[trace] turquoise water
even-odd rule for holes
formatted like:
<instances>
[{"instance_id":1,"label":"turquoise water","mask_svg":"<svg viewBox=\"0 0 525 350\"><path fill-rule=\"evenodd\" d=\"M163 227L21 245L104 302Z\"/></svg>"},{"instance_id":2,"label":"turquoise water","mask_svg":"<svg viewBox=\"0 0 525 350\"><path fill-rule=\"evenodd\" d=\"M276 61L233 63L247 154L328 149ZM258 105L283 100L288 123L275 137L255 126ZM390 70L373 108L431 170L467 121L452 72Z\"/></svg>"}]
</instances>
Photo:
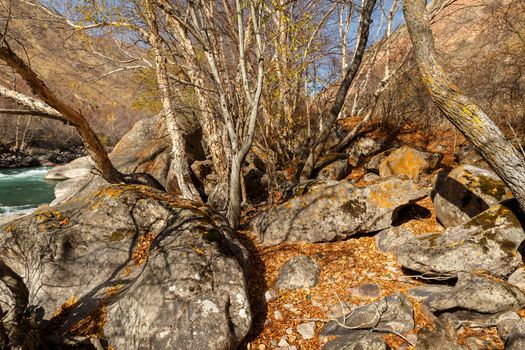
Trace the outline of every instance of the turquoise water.
<instances>
[{"instance_id":1,"label":"turquoise water","mask_svg":"<svg viewBox=\"0 0 525 350\"><path fill-rule=\"evenodd\" d=\"M54 198L54 187L57 182L46 181L42 179L49 168L45 167L39 167L36 168L0 169L0 214L16 212L22 211L29 212L33 209L44 203L50 203Z\"/></svg>"}]
</instances>

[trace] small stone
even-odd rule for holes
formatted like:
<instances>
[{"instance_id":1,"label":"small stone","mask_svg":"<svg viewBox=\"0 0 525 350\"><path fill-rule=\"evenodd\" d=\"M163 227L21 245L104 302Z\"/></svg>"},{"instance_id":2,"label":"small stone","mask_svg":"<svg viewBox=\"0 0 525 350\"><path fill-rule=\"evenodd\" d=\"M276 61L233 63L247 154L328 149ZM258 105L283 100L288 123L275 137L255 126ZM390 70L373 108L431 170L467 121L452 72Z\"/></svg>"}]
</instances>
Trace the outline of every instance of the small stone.
<instances>
[{"instance_id":1,"label":"small stone","mask_svg":"<svg viewBox=\"0 0 525 350\"><path fill-rule=\"evenodd\" d=\"M288 347L290 346L288 342L285 337L282 337L278 343L278 346L283 347Z\"/></svg>"},{"instance_id":2,"label":"small stone","mask_svg":"<svg viewBox=\"0 0 525 350\"><path fill-rule=\"evenodd\" d=\"M355 297L362 299L372 299L379 298L381 295L381 290L378 284L364 284L350 289L350 293Z\"/></svg>"},{"instance_id":3,"label":"small stone","mask_svg":"<svg viewBox=\"0 0 525 350\"><path fill-rule=\"evenodd\" d=\"M302 339L308 340L313 338L315 334L315 322L310 322L304 323L297 325L297 332L304 338Z\"/></svg>"},{"instance_id":4,"label":"small stone","mask_svg":"<svg viewBox=\"0 0 525 350\"><path fill-rule=\"evenodd\" d=\"M258 349L259 350L265 350L266 349L266 345L262 344L259 344Z\"/></svg>"},{"instance_id":5,"label":"small stone","mask_svg":"<svg viewBox=\"0 0 525 350\"><path fill-rule=\"evenodd\" d=\"M283 307L288 310L293 312L297 311L294 305L289 303L285 304L284 303Z\"/></svg>"},{"instance_id":6,"label":"small stone","mask_svg":"<svg viewBox=\"0 0 525 350\"><path fill-rule=\"evenodd\" d=\"M279 272L279 277L276 283L276 288L281 289L295 289L312 287L317 285L319 280L320 270L319 264L313 259L307 256L297 256L286 262L281 268Z\"/></svg>"},{"instance_id":7,"label":"small stone","mask_svg":"<svg viewBox=\"0 0 525 350\"><path fill-rule=\"evenodd\" d=\"M291 328L287 328L286 331L287 334L290 335L293 333L293 329L290 327Z\"/></svg>"},{"instance_id":8,"label":"small stone","mask_svg":"<svg viewBox=\"0 0 525 350\"><path fill-rule=\"evenodd\" d=\"M273 289L270 289L265 292L264 296L267 303L271 302L279 298L279 293L277 290Z\"/></svg>"},{"instance_id":9,"label":"small stone","mask_svg":"<svg viewBox=\"0 0 525 350\"><path fill-rule=\"evenodd\" d=\"M379 179L380 177L380 176L374 173L368 173L363 176L363 180L366 182L371 182Z\"/></svg>"},{"instance_id":10,"label":"small stone","mask_svg":"<svg viewBox=\"0 0 525 350\"><path fill-rule=\"evenodd\" d=\"M283 316L282 317L282 313L278 310L275 310L274 313L274 318L277 320L281 320Z\"/></svg>"}]
</instances>

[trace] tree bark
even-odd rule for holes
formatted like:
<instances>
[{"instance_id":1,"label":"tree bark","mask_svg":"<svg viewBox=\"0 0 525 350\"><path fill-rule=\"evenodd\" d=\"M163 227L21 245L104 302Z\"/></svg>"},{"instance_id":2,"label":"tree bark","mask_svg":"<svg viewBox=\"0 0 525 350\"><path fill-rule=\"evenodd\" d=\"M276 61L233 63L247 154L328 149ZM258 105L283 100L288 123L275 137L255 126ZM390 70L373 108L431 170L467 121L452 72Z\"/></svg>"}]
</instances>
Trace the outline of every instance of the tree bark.
<instances>
[{"instance_id":1,"label":"tree bark","mask_svg":"<svg viewBox=\"0 0 525 350\"><path fill-rule=\"evenodd\" d=\"M173 105L171 88L168 78L167 62L162 52L162 43L157 22L155 11L151 1L145 0L145 6L146 10L145 13L147 24L149 28L149 42L154 51L157 80L162 102L167 129L170 137L172 149L171 154L171 166L175 175L179 189L183 198L192 200L201 201L200 194L192 182L187 153L185 139L182 128L176 116Z\"/></svg>"},{"instance_id":2,"label":"tree bark","mask_svg":"<svg viewBox=\"0 0 525 350\"><path fill-rule=\"evenodd\" d=\"M202 88L206 86L206 81L195 59L197 55L186 30L180 26L179 22L175 20L171 17L173 10L162 2L158 5L168 16L168 22L177 35L185 57L187 73L189 79L194 85L194 89L201 113L197 113L197 118L202 128L203 136L213 163L214 169L218 176L218 181L208 199L208 204L219 210L225 210L227 203L229 164L231 156L231 150L225 136L224 129L224 123L221 119L214 116L214 111L209 101Z\"/></svg>"},{"instance_id":3,"label":"tree bark","mask_svg":"<svg viewBox=\"0 0 525 350\"><path fill-rule=\"evenodd\" d=\"M340 112L344 105L347 93L353 81L356 76L362 61L367 45L372 13L377 0L364 0L359 21L358 37L355 52L350 65L347 70L343 80L337 92L334 103L331 108L328 116L323 125L322 131L315 142L309 154L301 173L303 178L310 178L314 170L317 161L332 130L334 124Z\"/></svg>"},{"instance_id":4,"label":"tree bark","mask_svg":"<svg viewBox=\"0 0 525 350\"><path fill-rule=\"evenodd\" d=\"M404 14L414 50L416 60L423 83L433 101L462 134L473 144L487 162L507 185L520 205L521 209L525 212L525 160L513 145L507 140L502 132L490 118L470 99L461 93L460 89L449 79L441 65L437 61L433 37L426 13L426 0L404 0Z\"/></svg>"}]
</instances>

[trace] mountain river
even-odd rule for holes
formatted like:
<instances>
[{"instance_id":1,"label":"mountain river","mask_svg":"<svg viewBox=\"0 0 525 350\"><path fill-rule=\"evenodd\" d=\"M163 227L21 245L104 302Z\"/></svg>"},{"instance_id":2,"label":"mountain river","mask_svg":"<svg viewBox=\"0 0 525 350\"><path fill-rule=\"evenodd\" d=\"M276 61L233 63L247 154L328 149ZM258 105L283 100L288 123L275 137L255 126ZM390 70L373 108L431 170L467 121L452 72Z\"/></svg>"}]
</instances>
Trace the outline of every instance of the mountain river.
<instances>
[{"instance_id":1,"label":"mountain river","mask_svg":"<svg viewBox=\"0 0 525 350\"><path fill-rule=\"evenodd\" d=\"M46 203L50 203L54 198L54 187L57 182L42 180L49 168L45 167L39 167L37 168L27 168L5 169L0 169L0 215L6 214L10 214L18 212L25 212L29 213L41 204Z\"/></svg>"}]
</instances>

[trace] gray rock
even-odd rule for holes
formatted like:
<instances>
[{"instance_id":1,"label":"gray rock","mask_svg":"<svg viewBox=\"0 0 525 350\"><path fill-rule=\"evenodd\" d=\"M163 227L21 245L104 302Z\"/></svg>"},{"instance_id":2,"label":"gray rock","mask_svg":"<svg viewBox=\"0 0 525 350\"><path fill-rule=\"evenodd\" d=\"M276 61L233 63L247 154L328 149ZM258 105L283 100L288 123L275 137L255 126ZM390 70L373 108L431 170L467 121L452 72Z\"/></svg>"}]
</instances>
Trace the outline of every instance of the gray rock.
<instances>
[{"instance_id":1,"label":"gray rock","mask_svg":"<svg viewBox=\"0 0 525 350\"><path fill-rule=\"evenodd\" d=\"M453 291L455 287L443 285L423 285L410 289L408 293L413 297L420 301L423 301L434 295L438 294L447 293Z\"/></svg>"},{"instance_id":2,"label":"gray rock","mask_svg":"<svg viewBox=\"0 0 525 350\"><path fill-rule=\"evenodd\" d=\"M343 181L332 185L324 185L311 190L307 193L291 199L281 205L271 208L257 217L254 221L254 229L260 242L266 246L278 244L287 241L324 242L347 238L357 233L377 231L390 227L399 208L423 197L427 194L427 190L420 188L410 180L392 177L377 182L367 187L358 187L347 181Z\"/></svg>"},{"instance_id":3,"label":"gray rock","mask_svg":"<svg viewBox=\"0 0 525 350\"><path fill-rule=\"evenodd\" d=\"M297 332L306 340L313 339L315 334L315 322L311 321L312 322L302 323L298 325L297 326Z\"/></svg>"},{"instance_id":4,"label":"gray rock","mask_svg":"<svg viewBox=\"0 0 525 350\"><path fill-rule=\"evenodd\" d=\"M100 330L113 346L120 349L180 349L184 348L207 349L235 349L247 333L251 324L251 315L242 266L246 266L247 252L227 228L226 220L203 205L179 199L142 186L110 186L89 196L78 198L55 207L49 207L14 221L0 229L0 254L9 265L22 276L29 289L31 303L45 307L45 317L49 318L65 302L76 295L77 301L69 312L64 313L62 328L66 331L89 315L105 314L106 322Z\"/></svg>"},{"instance_id":5,"label":"gray rock","mask_svg":"<svg viewBox=\"0 0 525 350\"><path fill-rule=\"evenodd\" d=\"M525 322L524 322L517 324L510 332L510 334L505 344L505 349L508 350L521 350L525 349Z\"/></svg>"},{"instance_id":6,"label":"gray rock","mask_svg":"<svg viewBox=\"0 0 525 350\"><path fill-rule=\"evenodd\" d=\"M513 328L519 324L525 323L521 318L516 312L508 311L510 312L505 312L497 317L497 327L498 333L503 340L507 340L509 337Z\"/></svg>"},{"instance_id":7,"label":"gray rock","mask_svg":"<svg viewBox=\"0 0 525 350\"><path fill-rule=\"evenodd\" d=\"M343 302L340 302L333 304L326 308L327 314L327 315L330 319L334 319L339 318L349 313L356 307L355 305Z\"/></svg>"},{"instance_id":8,"label":"gray rock","mask_svg":"<svg viewBox=\"0 0 525 350\"><path fill-rule=\"evenodd\" d=\"M288 261L280 268L278 280L277 281L275 287L279 289L295 289L312 287L317 285L319 280L320 270L319 264L313 259L307 256L297 256Z\"/></svg>"},{"instance_id":9,"label":"gray rock","mask_svg":"<svg viewBox=\"0 0 525 350\"><path fill-rule=\"evenodd\" d=\"M345 178L350 172L350 168L347 159L342 159L331 163L320 170L318 174L317 178L321 180L341 180Z\"/></svg>"},{"instance_id":10,"label":"gray rock","mask_svg":"<svg viewBox=\"0 0 525 350\"><path fill-rule=\"evenodd\" d=\"M279 297L279 293L277 290L273 289L270 289L266 291L264 295L265 299L266 302L268 303L278 299Z\"/></svg>"},{"instance_id":11,"label":"gray rock","mask_svg":"<svg viewBox=\"0 0 525 350\"><path fill-rule=\"evenodd\" d=\"M73 199L78 196L84 196L92 194L106 186L107 184L104 179L97 175L92 174L88 174L83 176L77 177L62 181L56 184L54 190L55 199L50 204L51 206L55 206Z\"/></svg>"},{"instance_id":12,"label":"gray rock","mask_svg":"<svg viewBox=\"0 0 525 350\"><path fill-rule=\"evenodd\" d=\"M523 290L525 290L525 269L522 267L520 267L508 277L508 282L522 289Z\"/></svg>"},{"instance_id":13,"label":"gray rock","mask_svg":"<svg viewBox=\"0 0 525 350\"><path fill-rule=\"evenodd\" d=\"M89 174L93 169L93 164L89 155L84 157L78 158L67 164L57 166L49 170L44 177L44 179L49 180L65 180L83 176Z\"/></svg>"},{"instance_id":14,"label":"gray rock","mask_svg":"<svg viewBox=\"0 0 525 350\"><path fill-rule=\"evenodd\" d=\"M455 276L460 272L470 272L482 270L498 277L507 276L517 268L521 261L521 256L517 250L524 238L525 234L518 218L514 213L520 213L516 202L510 201L490 208L461 226L449 228L442 233L415 236L402 245L396 248L397 259L404 267L424 273L439 275Z\"/></svg>"},{"instance_id":15,"label":"gray rock","mask_svg":"<svg viewBox=\"0 0 525 350\"><path fill-rule=\"evenodd\" d=\"M282 313L280 312L282 311L276 310L274 312L274 318L277 320L281 320L283 317Z\"/></svg>"},{"instance_id":16,"label":"gray rock","mask_svg":"<svg viewBox=\"0 0 525 350\"><path fill-rule=\"evenodd\" d=\"M459 146L454 154L455 159L458 163L471 165L488 169L490 169L490 167L472 144L466 143Z\"/></svg>"},{"instance_id":17,"label":"gray rock","mask_svg":"<svg viewBox=\"0 0 525 350\"><path fill-rule=\"evenodd\" d=\"M469 165L461 165L451 171L448 175L444 173L438 174L434 181L433 196L437 219L446 227L452 227L461 225L490 207L495 205L505 199L511 198L511 194L503 182L493 171L484 169Z\"/></svg>"},{"instance_id":18,"label":"gray rock","mask_svg":"<svg viewBox=\"0 0 525 350\"><path fill-rule=\"evenodd\" d=\"M415 349L418 350L466 350L466 348L457 343L458 338L455 325L453 321L449 319L444 315L443 315L434 322L435 330L423 329L416 335L418 336Z\"/></svg>"},{"instance_id":19,"label":"gray rock","mask_svg":"<svg viewBox=\"0 0 525 350\"><path fill-rule=\"evenodd\" d=\"M436 169L444 155L437 153L433 153L421 151L407 146L403 146L389 153L379 164L379 174L381 177L401 175L404 175L414 180L419 179L421 175L427 174Z\"/></svg>"},{"instance_id":20,"label":"gray rock","mask_svg":"<svg viewBox=\"0 0 525 350\"><path fill-rule=\"evenodd\" d=\"M363 180L366 182L372 182L377 180L381 177L380 176L374 173L367 173L363 176Z\"/></svg>"},{"instance_id":21,"label":"gray rock","mask_svg":"<svg viewBox=\"0 0 525 350\"><path fill-rule=\"evenodd\" d=\"M177 183L171 165L171 144L167 132L163 116L159 114L155 116L146 118L137 122L130 131L123 136L109 155L115 167L120 171L126 173L148 173L156 179L166 188L169 193L179 193ZM74 177L75 181L68 181L59 188L62 200L55 200L53 205L57 205L77 195L79 190L86 195L96 192L107 184L98 176L86 175ZM179 115L185 136L190 163L195 160L201 160L205 159L201 144L200 130L195 123L194 118ZM69 169L74 162L65 165L63 169Z\"/></svg>"},{"instance_id":22,"label":"gray rock","mask_svg":"<svg viewBox=\"0 0 525 350\"><path fill-rule=\"evenodd\" d=\"M389 253L397 252L415 236L409 231L401 226L394 226L381 231L375 236L377 246L382 252Z\"/></svg>"},{"instance_id":23,"label":"gray rock","mask_svg":"<svg viewBox=\"0 0 525 350\"><path fill-rule=\"evenodd\" d=\"M336 321L331 321L324 326L322 330L322 335L327 336L332 335L336 335L340 336L349 334L356 329L365 329L388 330L403 333L410 331L414 328L413 310L410 303L403 294L398 293L386 297L374 303L355 308L348 314ZM340 326L344 323L345 327Z\"/></svg>"},{"instance_id":24,"label":"gray rock","mask_svg":"<svg viewBox=\"0 0 525 350\"><path fill-rule=\"evenodd\" d=\"M375 299L380 297L381 295L381 291L380 287L376 284L365 284L350 289L350 292L352 296L362 299Z\"/></svg>"},{"instance_id":25,"label":"gray rock","mask_svg":"<svg viewBox=\"0 0 525 350\"><path fill-rule=\"evenodd\" d=\"M323 346L321 350L386 350L387 348L385 341L382 335L374 332L368 331L355 331L348 335L336 338L335 340L330 341Z\"/></svg>"},{"instance_id":26,"label":"gray rock","mask_svg":"<svg viewBox=\"0 0 525 350\"><path fill-rule=\"evenodd\" d=\"M353 143L351 149L347 151L348 157L348 163L354 167L358 165L363 158L372 155L380 150L381 146L378 142L373 139L365 137L361 137L357 141Z\"/></svg>"},{"instance_id":27,"label":"gray rock","mask_svg":"<svg viewBox=\"0 0 525 350\"><path fill-rule=\"evenodd\" d=\"M454 310L461 309L488 314L495 314L500 312L518 309L525 306L525 293L518 288L507 283L490 278L461 273L458 277L458 281L453 289L445 290L429 295L424 302L432 312L442 312L448 310Z\"/></svg>"},{"instance_id":28,"label":"gray rock","mask_svg":"<svg viewBox=\"0 0 525 350\"><path fill-rule=\"evenodd\" d=\"M278 345L280 347L288 347L290 346L287 340L286 341L286 337L282 337L279 342Z\"/></svg>"},{"instance_id":29,"label":"gray rock","mask_svg":"<svg viewBox=\"0 0 525 350\"><path fill-rule=\"evenodd\" d=\"M375 155L371 158L369 160L366 165L366 169L367 171L372 173L379 174L379 167L381 163L388 155L394 151L394 149L390 149L385 151L384 151Z\"/></svg>"}]
</instances>

